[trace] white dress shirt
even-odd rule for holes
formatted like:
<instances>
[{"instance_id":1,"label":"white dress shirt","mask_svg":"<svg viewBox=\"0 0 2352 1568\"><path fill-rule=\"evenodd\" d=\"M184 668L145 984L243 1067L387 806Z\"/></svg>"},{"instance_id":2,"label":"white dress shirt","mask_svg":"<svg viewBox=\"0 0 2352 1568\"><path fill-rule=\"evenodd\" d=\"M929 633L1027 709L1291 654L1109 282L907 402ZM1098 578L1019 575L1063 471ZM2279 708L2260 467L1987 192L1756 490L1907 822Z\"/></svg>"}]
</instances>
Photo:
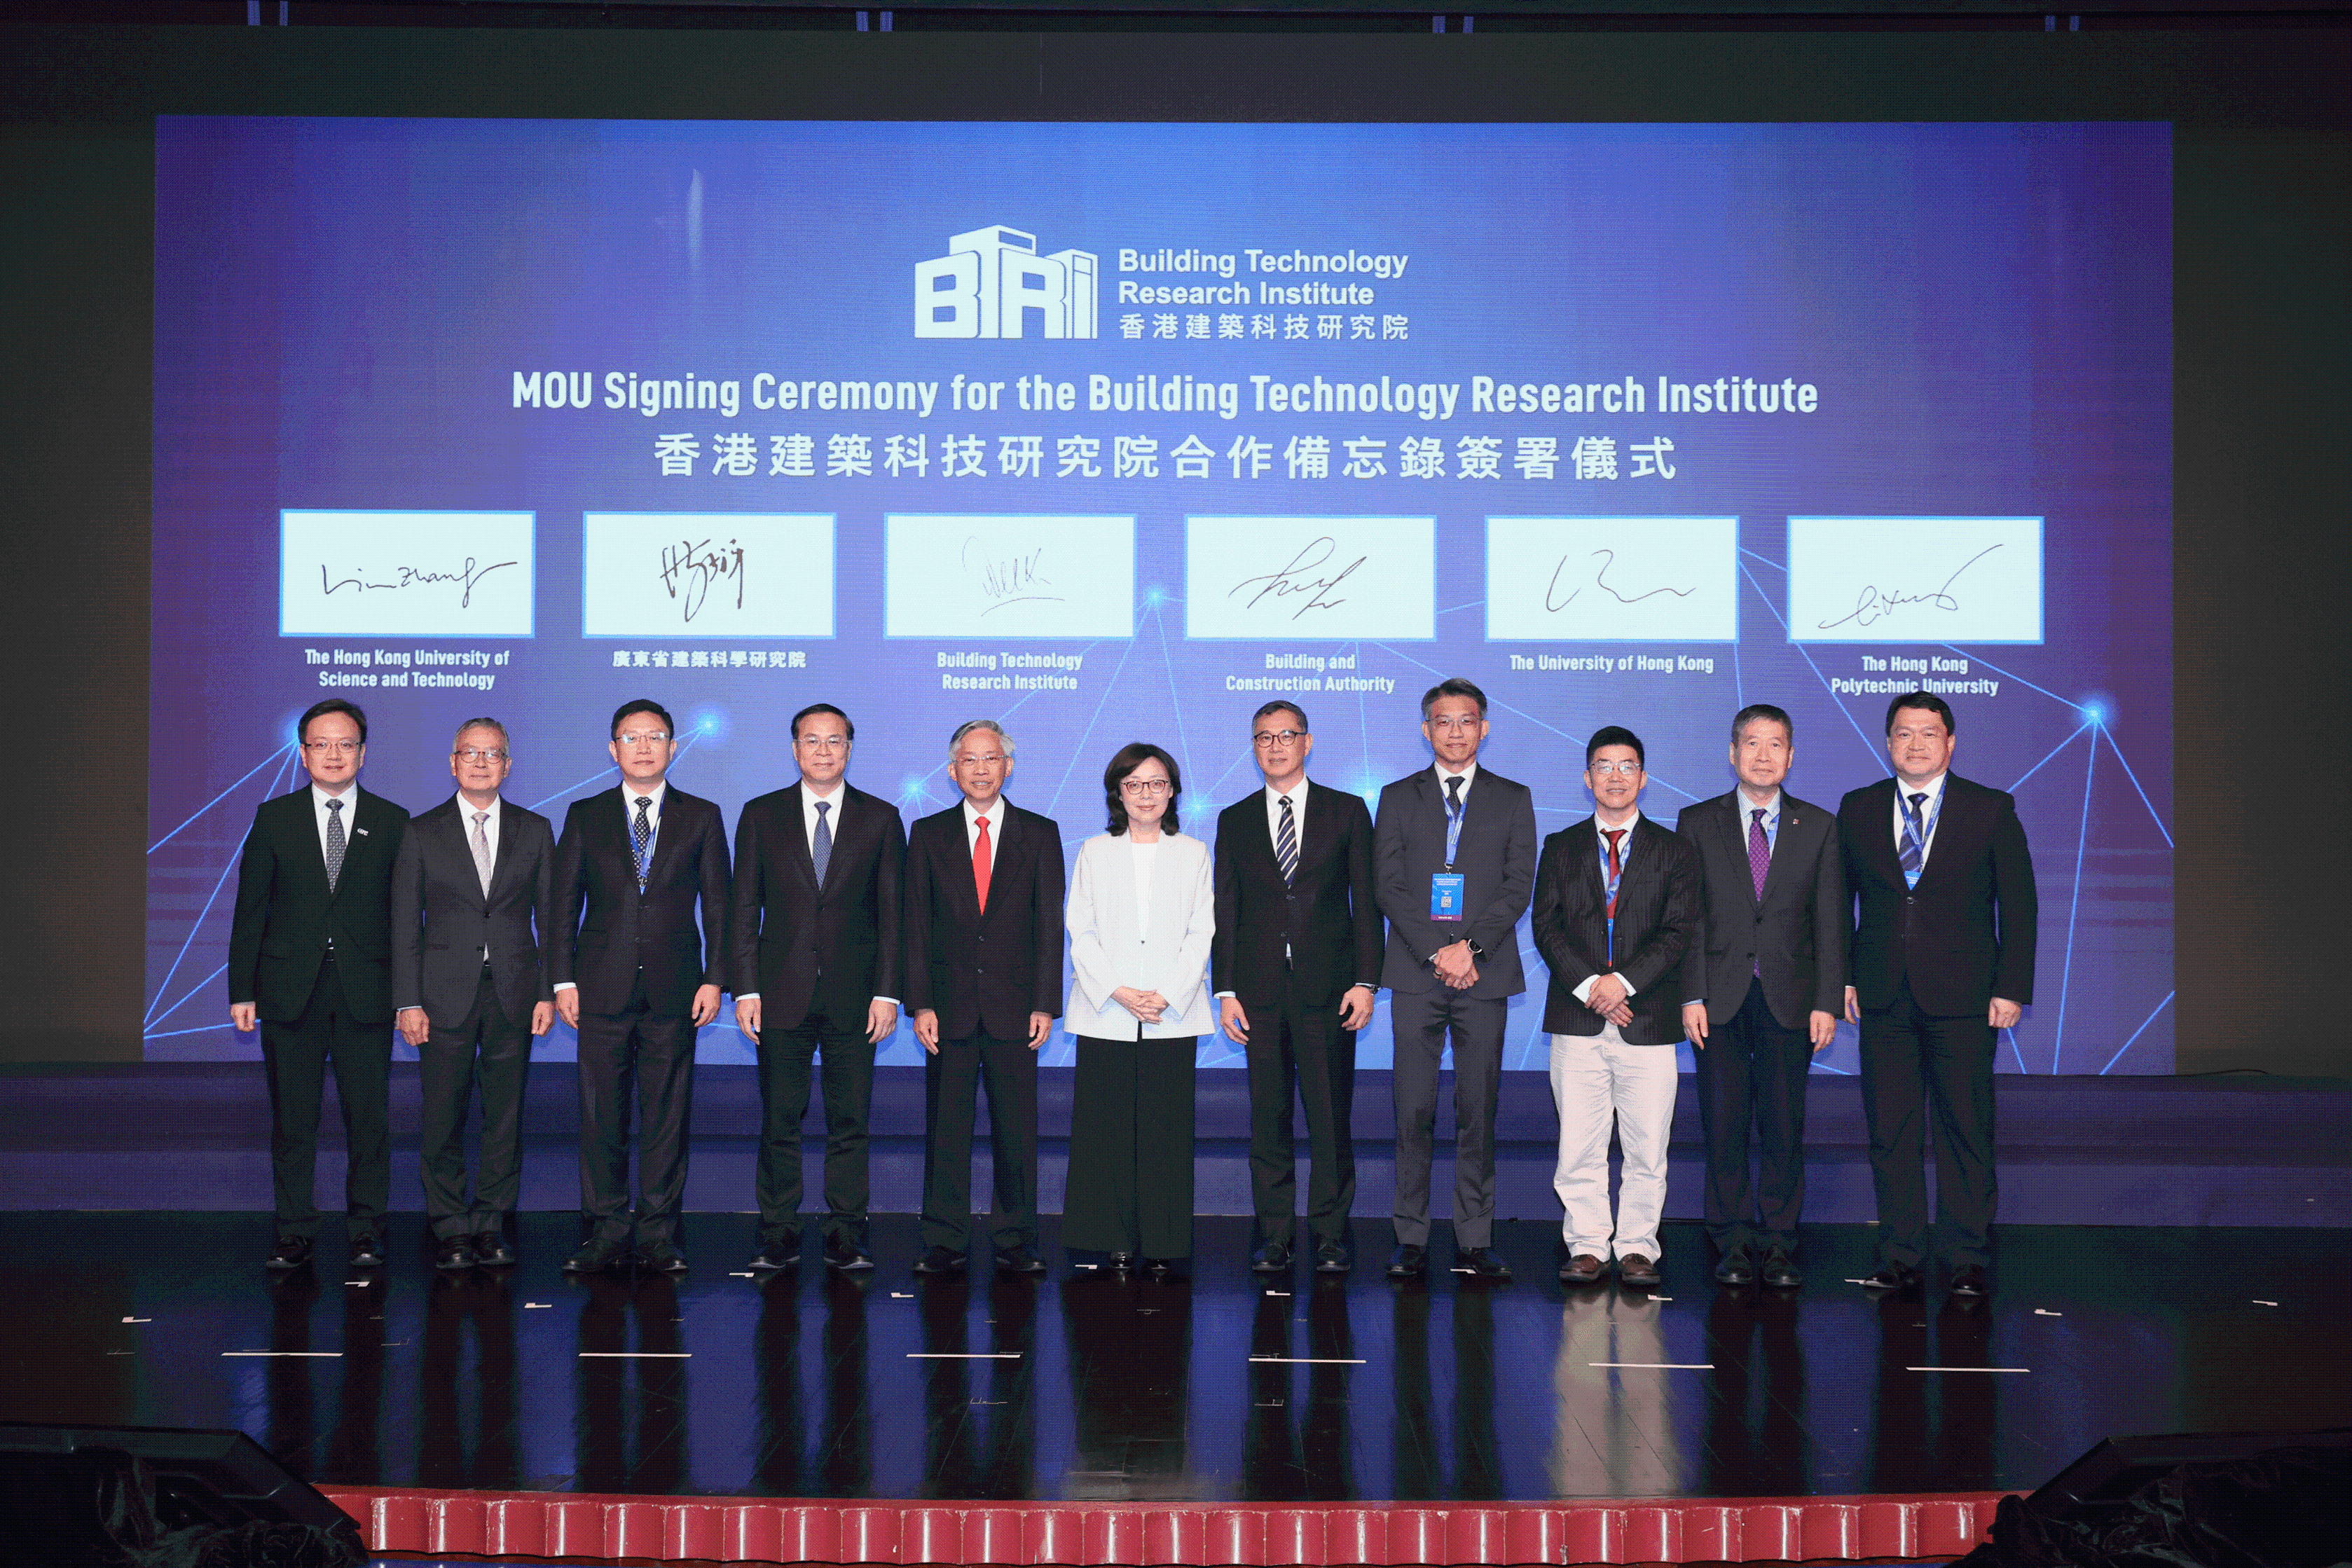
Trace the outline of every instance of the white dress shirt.
<instances>
[{"instance_id":1,"label":"white dress shirt","mask_svg":"<svg viewBox=\"0 0 2352 1568\"><path fill-rule=\"evenodd\" d=\"M502 797L494 797L488 807L476 807L460 792L455 798L468 852L472 849L478 811L488 810L488 821L482 824L493 868L496 864L500 837Z\"/></svg>"},{"instance_id":2,"label":"white dress shirt","mask_svg":"<svg viewBox=\"0 0 2352 1568\"><path fill-rule=\"evenodd\" d=\"M1924 785L1907 784L1899 775L1894 779L1895 793L1893 813L1894 839L1899 864L1904 839L1908 795L1923 792L1926 797L1919 805L1923 838L1922 843L1921 869L1923 873L1932 850L1941 798L1948 770L1939 773Z\"/></svg>"},{"instance_id":3,"label":"white dress shirt","mask_svg":"<svg viewBox=\"0 0 2352 1568\"><path fill-rule=\"evenodd\" d=\"M1303 777L1286 794L1291 802L1295 839L1302 862L1306 845L1305 827L1307 800L1309 789L1308 781ZM1279 847L1280 801L1286 797L1269 784L1264 790L1270 845Z\"/></svg>"},{"instance_id":4,"label":"white dress shirt","mask_svg":"<svg viewBox=\"0 0 2352 1568\"><path fill-rule=\"evenodd\" d=\"M1459 773L1449 773L1442 763L1433 764L1432 771L1438 783L1441 805L1449 798L1448 781L1457 777L1464 781L1459 795L1466 811L1466 803L1475 787L1478 766L1474 758Z\"/></svg>"},{"instance_id":5,"label":"white dress shirt","mask_svg":"<svg viewBox=\"0 0 2352 1568\"><path fill-rule=\"evenodd\" d=\"M803 826L808 846L814 855L819 816L814 807L821 800L830 806L826 816L835 838L837 843L846 796L845 779L836 779L831 795L819 795L813 784L803 778L798 782L803 804Z\"/></svg>"},{"instance_id":6,"label":"white dress shirt","mask_svg":"<svg viewBox=\"0 0 2352 1568\"><path fill-rule=\"evenodd\" d=\"M961 803L967 829L967 852L976 847L979 835L978 823L983 819L988 820L992 871L1001 843L1003 827L1005 820L1005 804L1000 795L984 811L975 808L968 797Z\"/></svg>"},{"instance_id":7,"label":"white dress shirt","mask_svg":"<svg viewBox=\"0 0 2352 1568\"><path fill-rule=\"evenodd\" d=\"M354 836L353 825L360 793L354 781L339 795L331 794L314 783L310 786L316 828L318 833L323 859L327 839L327 826L331 816L325 803L331 798L342 802L341 814L347 854Z\"/></svg>"}]
</instances>

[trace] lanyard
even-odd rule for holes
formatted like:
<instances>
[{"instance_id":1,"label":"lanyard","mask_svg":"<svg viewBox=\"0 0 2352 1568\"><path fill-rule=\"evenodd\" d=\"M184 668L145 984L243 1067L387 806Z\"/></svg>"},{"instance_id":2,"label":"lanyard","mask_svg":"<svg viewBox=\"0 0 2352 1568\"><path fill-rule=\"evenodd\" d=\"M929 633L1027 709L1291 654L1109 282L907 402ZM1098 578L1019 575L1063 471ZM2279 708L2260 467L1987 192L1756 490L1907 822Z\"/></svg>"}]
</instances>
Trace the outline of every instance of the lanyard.
<instances>
[{"instance_id":1,"label":"lanyard","mask_svg":"<svg viewBox=\"0 0 2352 1568\"><path fill-rule=\"evenodd\" d=\"M1925 861L1936 829L1946 792L1938 790L1919 830L1920 864L1917 875L1906 873L1906 886L1916 887L1917 877L1924 874ZM1908 830L1912 822L1912 808L1898 779L1897 800L1898 816L1905 829ZM1901 843L1898 838L1898 860Z\"/></svg>"},{"instance_id":2,"label":"lanyard","mask_svg":"<svg viewBox=\"0 0 2352 1568\"><path fill-rule=\"evenodd\" d=\"M1466 812L1466 804L1462 794L1449 790L1445 793L1444 801L1448 821L1446 843L1445 866L1449 872L1456 863L1459 842Z\"/></svg>"}]
</instances>

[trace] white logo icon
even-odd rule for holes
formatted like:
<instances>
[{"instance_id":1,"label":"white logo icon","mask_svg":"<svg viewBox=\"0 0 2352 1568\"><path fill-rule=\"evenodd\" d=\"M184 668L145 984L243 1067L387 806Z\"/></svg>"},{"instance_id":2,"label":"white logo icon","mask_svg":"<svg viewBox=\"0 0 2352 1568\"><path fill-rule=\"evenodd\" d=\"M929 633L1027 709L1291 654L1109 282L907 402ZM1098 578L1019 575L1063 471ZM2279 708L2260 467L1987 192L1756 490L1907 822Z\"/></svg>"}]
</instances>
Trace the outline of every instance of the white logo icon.
<instances>
[{"instance_id":1,"label":"white logo icon","mask_svg":"<svg viewBox=\"0 0 2352 1568\"><path fill-rule=\"evenodd\" d=\"M1007 227L992 226L951 237L948 255L915 266L915 335L919 338L999 339L1038 335L1046 338L1094 339L1097 334L1097 255L1071 248L1039 256L1034 236Z\"/></svg>"}]
</instances>

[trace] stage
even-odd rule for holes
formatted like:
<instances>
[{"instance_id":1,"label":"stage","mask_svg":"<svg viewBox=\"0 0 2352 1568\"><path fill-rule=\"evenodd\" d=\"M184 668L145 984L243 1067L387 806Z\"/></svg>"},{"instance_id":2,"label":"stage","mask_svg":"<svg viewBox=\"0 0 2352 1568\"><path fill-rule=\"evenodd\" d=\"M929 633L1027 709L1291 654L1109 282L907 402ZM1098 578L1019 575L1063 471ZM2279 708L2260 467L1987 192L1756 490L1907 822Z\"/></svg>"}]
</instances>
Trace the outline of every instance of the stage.
<instances>
[{"instance_id":1,"label":"stage","mask_svg":"<svg viewBox=\"0 0 2352 1568\"><path fill-rule=\"evenodd\" d=\"M313 1267L271 1278L263 1215L161 1212L0 1214L1 1405L11 1419L239 1428L378 1526L381 1549L488 1552L510 1517L506 1551L609 1551L545 1535L548 1518L625 1520L580 1494L664 1500L796 1500L793 1509L639 1505L635 1556L666 1531L683 1547L766 1530L847 1561L1523 1562L1522 1547L1568 1551L1572 1505L1660 1499L1685 1515L1674 1540L1704 1546L1711 1500L1975 1497L2032 1489L2105 1436L2160 1431L2305 1428L2340 1424L2352 1394L2334 1279L2348 1237L2331 1229L2005 1226L1989 1302L1925 1292L1874 1300L1854 1283L1872 1258L1868 1226L1809 1226L1800 1290L1715 1288L1696 1226L1670 1225L1663 1289L1560 1287L1551 1224L1505 1223L1498 1239L1518 1279L1497 1286L1445 1271L1401 1286L1381 1277L1385 1226L1360 1219L1353 1275L1255 1279L1245 1269L1247 1220L1202 1218L1193 1279L1158 1282L1071 1271L1045 1221L1046 1278L918 1279L911 1218L877 1216L874 1273L835 1276L811 1252L800 1270L761 1281L736 1273L753 1248L747 1216L689 1215L687 1276L564 1278L572 1215L524 1214L515 1269L436 1275L416 1219L397 1217L388 1267L362 1274L340 1267L341 1225L330 1220ZM1807 1556L1915 1555L1958 1549L1913 1523L1910 1552L1871 1550L1862 1511L1829 1511ZM363 1490L573 1495L570 1515L461 1498L455 1509ZM1660 1527L1620 1508L1612 1560L1655 1560ZM1060 1513L970 1505L1063 1504Z\"/></svg>"}]
</instances>

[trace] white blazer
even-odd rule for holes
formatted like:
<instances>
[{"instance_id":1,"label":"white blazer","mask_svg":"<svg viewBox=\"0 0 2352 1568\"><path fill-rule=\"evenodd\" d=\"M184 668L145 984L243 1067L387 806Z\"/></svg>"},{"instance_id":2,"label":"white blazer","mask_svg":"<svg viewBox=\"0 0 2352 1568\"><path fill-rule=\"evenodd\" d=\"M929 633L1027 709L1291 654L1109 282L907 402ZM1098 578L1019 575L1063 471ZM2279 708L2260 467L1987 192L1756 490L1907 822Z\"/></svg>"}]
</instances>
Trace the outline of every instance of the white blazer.
<instances>
[{"instance_id":1,"label":"white blazer","mask_svg":"<svg viewBox=\"0 0 2352 1568\"><path fill-rule=\"evenodd\" d=\"M1208 847L1196 837L1163 831L1152 876L1149 923L1139 927L1131 847L1126 837L1099 834L1081 845L1069 887L1066 912L1075 978L1061 1023L1068 1033L1110 1039L1138 1038L1139 1020L1111 997L1119 985L1157 992L1170 1004L1159 1024L1141 1026L1141 1037L1158 1039L1203 1036L1213 1031L1213 1009L1204 974L1215 921L1212 861Z\"/></svg>"}]
</instances>

